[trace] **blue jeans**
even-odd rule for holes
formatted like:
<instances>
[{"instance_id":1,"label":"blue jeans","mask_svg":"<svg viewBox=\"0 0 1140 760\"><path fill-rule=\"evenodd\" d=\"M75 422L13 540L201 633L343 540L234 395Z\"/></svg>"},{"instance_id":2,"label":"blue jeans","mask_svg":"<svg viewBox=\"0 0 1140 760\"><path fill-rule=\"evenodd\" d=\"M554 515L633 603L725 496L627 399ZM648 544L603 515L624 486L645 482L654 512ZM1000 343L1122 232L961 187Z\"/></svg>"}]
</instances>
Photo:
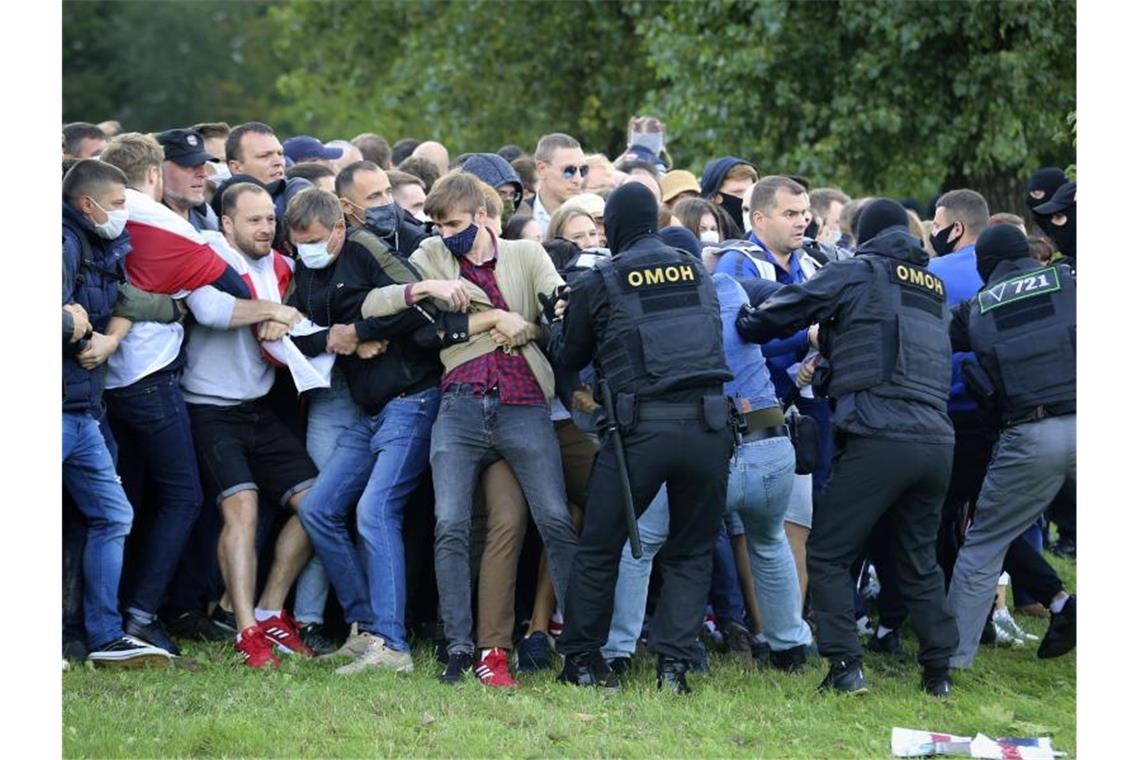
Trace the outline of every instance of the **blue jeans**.
<instances>
[{"instance_id":1,"label":"blue jeans","mask_svg":"<svg viewBox=\"0 0 1140 760\"><path fill-rule=\"evenodd\" d=\"M801 594L793 556L784 531L784 520L793 486L795 462L794 448L786 436L745 443L738 447L731 465L728 487L727 509L738 514L744 524L755 591L764 626L763 633L773 651L782 651L811 643L811 631L801 616Z\"/></svg>"},{"instance_id":2,"label":"blue jeans","mask_svg":"<svg viewBox=\"0 0 1140 760\"><path fill-rule=\"evenodd\" d=\"M440 607L449 653L473 653L469 540L473 494L481 463L488 452L497 452L511 467L523 491L547 551L548 564L558 603L564 604L577 538L567 504L559 445L547 406L520 406L500 404L497 389L478 399L472 395L470 386L460 385L447 388L431 437L431 461L436 502L435 561Z\"/></svg>"},{"instance_id":3,"label":"blue jeans","mask_svg":"<svg viewBox=\"0 0 1140 760\"><path fill-rule=\"evenodd\" d=\"M111 456L97 422L90 414L63 412L62 429L62 467L64 484L87 521L87 536L83 559L84 587L84 619L89 649L93 650L123 636L122 619L117 606L125 539L131 528L133 512L121 485Z\"/></svg>"},{"instance_id":4,"label":"blue jeans","mask_svg":"<svg viewBox=\"0 0 1140 760\"><path fill-rule=\"evenodd\" d=\"M334 366L329 389L314 389L308 396L309 406L306 436L306 450L319 470L323 470L335 450L340 436L366 417L362 410L353 402L344 373ZM329 577L319 556L315 554L297 577L293 615L300 624L322 623L329 587Z\"/></svg>"},{"instance_id":5,"label":"blue jeans","mask_svg":"<svg viewBox=\"0 0 1140 760\"><path fill-rule=\"evenodd\" d=\"M348 622L357 622L361 629L377 634L394 650L408 651L405 628L405 602L406 584L402 528L403 510L427 468L432 425L439 408L440 390L434 388L390 400L376 416L364 418L340 436L334 451L299 508L300 519L334 586ZM358 532L364 547L364 562L349 536L347 517L355 505Z\"/></svg>"},{"instance_id":6,"label":"blue jeans","mask_svg":"<svg viewBox=\"0 0 1140 760\"><path fill-rule=\"evenodd\" d=\"M662 487L637 522L643 550L641 559L633 558L628 540L623 548L617 583L615 587L613 613L607 641L602 650L603 656L608 659L619 657L633 657L637 641L643 628L646 604L653 559L669 536L669 507L666 487Z\"/></svg>"},{"instance_id":7,"label":"blue jeans","mask_svg":"<svg viewBox=\"0 0 1140 760\"><path fill-rule=\"evenodd\" d=\"M727 623L734 622L743 626L745 613L744 600L736 565L735 556L727 528L722 526L713 549L713 570L709 598L717 621L722 631Z\"/></svg>"},{"instance_id":8,"label":"blue jeans","mask_svg":"<svg viewBox=\"0 0 1140 760\"><path fill-rule=\"evenodd\" d=\"M125 387L107 391L105 395L110 421L125 455L120 459L120 471L130 479L124 468L132 468L132 463L142 467L157 493L153 523L143 538L136 571L132 576L133 588L126 596L128 609L150 615L155 614L174 575L177 564L200 513L203 497L187 409L176 373L163 371L156 373Z\"/></svg>"},{"instance_id":9,"label":"blue jeans","mask_svg":"<svg viewBox=\"0 0 1140 760\"><path fill-rule=\"evenodd\" d=\"M739 515L746 530L753 580L764 625L764 634L773 650L780 651L811 642L811 631L801 617L801 595L794 563L783 525L794 476L794 451L788 439L780 437L746 443L738 447L730 465L726 509ZM653 557L668 535L668 510L667 497L663 488L637 523L642 534L643 556L637 561L631 555L628 542L623 550L610 633L602 654L607 658L632 656L641 629Z\"/></svg>"}]
</instances>

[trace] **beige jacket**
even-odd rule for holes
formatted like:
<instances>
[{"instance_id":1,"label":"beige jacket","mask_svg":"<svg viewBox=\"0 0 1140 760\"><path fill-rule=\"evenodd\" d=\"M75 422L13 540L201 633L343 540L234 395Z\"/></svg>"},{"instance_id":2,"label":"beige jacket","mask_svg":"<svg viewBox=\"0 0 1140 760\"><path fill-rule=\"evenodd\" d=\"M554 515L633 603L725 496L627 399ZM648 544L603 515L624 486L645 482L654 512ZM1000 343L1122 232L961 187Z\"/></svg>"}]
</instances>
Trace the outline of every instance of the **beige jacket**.
<instances>
[{"instance_id":1,"label":"beige jacket","mask_svg":"<svg viewBox=\"0 0 1140 760\"><path fill-rule=\"evenodd\" d=\"M542 309L538 294L549 294L564 283L543 247L534 241L497 239L498 252L495 270L496 281L509 310L532 322L537 322ZM461 280L459 261L446 248L439 237L431 237L424 240L410 258L411 263L418 269L423 279ZM466 342L442 349L440 356L446 373L469 361L499 348L487 331L473 336ZM390 316L408 308L404 298L405 284L395 284L372 290L362 306L362 317ZM549 363L539 348L532 341L520 349L549 403L554 394L554 375ZM493 308L489 298L483 290L467 280L463 280L471 301L469 311L476 312Z\"/></svg>"}]
</instances>

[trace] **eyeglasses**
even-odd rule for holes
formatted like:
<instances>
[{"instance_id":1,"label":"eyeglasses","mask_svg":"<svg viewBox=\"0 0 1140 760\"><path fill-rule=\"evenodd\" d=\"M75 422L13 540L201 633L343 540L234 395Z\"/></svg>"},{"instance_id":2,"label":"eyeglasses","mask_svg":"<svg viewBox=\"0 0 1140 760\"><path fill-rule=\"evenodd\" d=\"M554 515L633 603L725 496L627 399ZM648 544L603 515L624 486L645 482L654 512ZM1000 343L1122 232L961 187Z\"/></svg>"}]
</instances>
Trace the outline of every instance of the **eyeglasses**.
<instances>
[{"instance_id":1,"label":"eyeglasses","mask_svg":"<svg viewBox=\"0 0 1140 760\"><path fill-rule=\"evenodd\" d=\"M498 191L503 201L512 201L516 206L522 201L522 193L512 188L504 190L502 187Z\"/></svg>"},{"instance_id":2,"label":"eyeglasses","mask_svg":"<svg viewBox=\"0 0 1140 760\"><path fill-rule=\"evenodd\" d=\"M564 179L569 180L573 178L577 174L584 179L587 175L589 171L589 165L585 165L577 166L571 165L562 168L562 175Z\"/></svg>"}]
</instances>

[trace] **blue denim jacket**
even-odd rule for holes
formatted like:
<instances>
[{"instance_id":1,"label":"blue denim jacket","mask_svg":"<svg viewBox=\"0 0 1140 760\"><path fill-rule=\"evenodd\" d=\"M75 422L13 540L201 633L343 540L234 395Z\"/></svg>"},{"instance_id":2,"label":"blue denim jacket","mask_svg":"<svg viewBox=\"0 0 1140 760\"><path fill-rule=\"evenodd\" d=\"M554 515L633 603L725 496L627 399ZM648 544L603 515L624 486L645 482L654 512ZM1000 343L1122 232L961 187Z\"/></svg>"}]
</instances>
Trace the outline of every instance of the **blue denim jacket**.
<instances>
[{"instance_id":1,"label":"blue denim jacket","mask_svg":"<svg viewBox=\"0 0 1140 760\"><path fill-rule=\"evenodd\" d=\"M724 350L729 369L733 372L735 378L725 384L725 394L748 401L753 410L779 406L775 391L764 356L759 345L745 341L736 331L735 321L741 306L749 302L745 289L732 277L723 273L713 273L712 278L720 305Z\"/></svg>"}]
</instances>

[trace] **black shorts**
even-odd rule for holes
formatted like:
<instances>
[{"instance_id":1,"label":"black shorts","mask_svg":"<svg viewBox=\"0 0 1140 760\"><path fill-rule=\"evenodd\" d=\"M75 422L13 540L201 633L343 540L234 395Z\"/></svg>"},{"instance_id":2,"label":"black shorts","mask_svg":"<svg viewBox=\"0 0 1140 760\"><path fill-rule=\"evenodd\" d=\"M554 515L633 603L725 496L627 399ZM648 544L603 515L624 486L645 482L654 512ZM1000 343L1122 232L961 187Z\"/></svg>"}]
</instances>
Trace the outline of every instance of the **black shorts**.
<instances>
[{"instance_id":1,"label":"black shorts","mask_svg":"<svg viewBox=\"0 0 1140 760\"><path fill-rule=\"evenodd\" d=\"M206 492L215 495L215 503L243 490L259 491L285 505L293 495L310 487L317 476L317 469L307 453L303 444L263 402L255 401L227 407L202 404L188 404L195 447Z\"/></svg>"}]
</instances>

